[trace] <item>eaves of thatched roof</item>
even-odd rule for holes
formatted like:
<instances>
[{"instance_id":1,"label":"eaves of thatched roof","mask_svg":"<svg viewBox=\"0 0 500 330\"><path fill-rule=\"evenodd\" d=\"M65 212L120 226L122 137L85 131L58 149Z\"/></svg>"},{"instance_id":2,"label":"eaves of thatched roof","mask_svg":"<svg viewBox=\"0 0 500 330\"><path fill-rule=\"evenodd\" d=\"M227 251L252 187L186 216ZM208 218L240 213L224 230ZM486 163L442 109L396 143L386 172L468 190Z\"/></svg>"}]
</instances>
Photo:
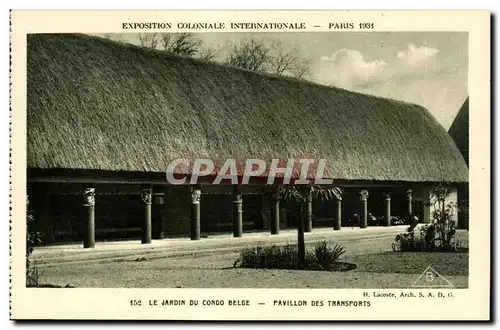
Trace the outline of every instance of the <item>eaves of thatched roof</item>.
<instances>
[{"instance_id":1,"label":"eaves of thatched roof","mask_svg":"<svg viewBox=\"0 0 500 330\"><path fill-rule=\"evenodd\" d=\"M460 109L451 126L449 130L449 133L455 142L467 164L469 164L469 99L468 97Z\"/></svg>"},{"instance_id":2,"label":"eaves of thatched roof","mask_svg":"<svg viewBox=\"0 0 500 330\"><path fill-rule=\"evenodd\" d=\"M80 34L38 34L28 36L27 59L27 166L33 169L94 170L144 172L162 172L171 160L179 158L210 158L220 165L228 158L235 158L241 168L247 158L270 159L308 158L328 160L325 177L342 180L371 180L425 182L467 182L467 167L457 147L442 126L423 107L292 79L259 74L220 65Z\"/></svg>"}]
</instances>

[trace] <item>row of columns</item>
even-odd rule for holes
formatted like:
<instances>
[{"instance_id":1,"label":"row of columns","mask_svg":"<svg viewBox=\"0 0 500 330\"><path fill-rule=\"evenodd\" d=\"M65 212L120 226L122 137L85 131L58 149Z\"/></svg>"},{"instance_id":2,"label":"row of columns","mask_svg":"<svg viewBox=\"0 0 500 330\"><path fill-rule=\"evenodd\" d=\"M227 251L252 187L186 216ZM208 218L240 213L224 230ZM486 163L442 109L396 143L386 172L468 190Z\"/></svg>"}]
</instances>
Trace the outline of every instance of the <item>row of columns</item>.
<instances>
[{"instance_id":1,"label":"row of columns","mask_svg":"<svg viewBox=\"0 0 500 330\"><path fill-rule=\"evenodd\" d=\"M369 192L366 190L361 190L360 195L360 199L362 203L362 208L361 221L360 228L367 228L368 211L368 202ZM384 226L391 226L391 198L390 193L384 193ZM408 188L405 192L405 195L407 203L407 212L406 216L412 216L413 212L412 211L412 190Z\"/></svg>"},{"instance_id":2,"label":"row of columns","mask_svg":"<svg viewBox=\"0 0 500 330\"><path fill-rule=\"evenodd\" d=\"M84 237L83 248L95 248L95 188L85 188L83 192L83 205L86 216L86 220ZM143 188L141 191L141 197L144 207L144 215L141 234L141 244L147 244L151 243L152 237L151 212L152 198L152 188Z\"/></svg>"},{"instance_id":3,"label":"row of columns","mask_svg":"<svg viewBox=\"0 0 500 330\"><path fill-rule=\"evenodd\" d=\"M84 199L83 204L86 214L86 222L84 240L84 248L91 248L95 247L95 188L85 188L83 194ZM201 188L192 186L191 191L190 234L191 240L200 240L201 217L200 212ZM141 244L151 244L152 234L151 217L152 189L149 187L141 189L141 197L144 207L144 217L142 227ZM243 200L242 191L237 188L234 190L233 211L233 237L241 237L243 233ZM270 227L272 236L279 234L280 216L280 199L276 196L270 197L271 213L271 220ZM368 225L367 221L368 213L368 200L369 194L367 190L361 190L360 195L360 200L362 204L362 208L360 228L366 228ZM312 196L308 196L305 213L305 232L311 232L313 215L312 208ZM340 230L342 218L342 198L339 196L336 200L336 209L333 226L333 230ZM391 212L391 201L390 194L386 193L384 197L385 210L384 215L384 222L385 226L390 226ZM412 215L412 195L411 190L406 190L406 198L408 202L408 214Z\"/></svg>"}]
</instances>

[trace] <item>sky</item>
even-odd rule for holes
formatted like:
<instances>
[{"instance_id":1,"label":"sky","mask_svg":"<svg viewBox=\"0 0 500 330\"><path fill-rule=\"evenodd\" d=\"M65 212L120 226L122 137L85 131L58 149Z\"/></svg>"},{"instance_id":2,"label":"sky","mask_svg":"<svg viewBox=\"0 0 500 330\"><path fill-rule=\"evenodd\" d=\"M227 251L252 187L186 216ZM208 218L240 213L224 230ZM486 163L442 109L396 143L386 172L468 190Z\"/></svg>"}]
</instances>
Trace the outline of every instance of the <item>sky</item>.
<instances>
[{"instance_id":1,"label":"sky","mask_svg":"<svg viewBox=\"0 0 500 330\"><path fill-rule=\"evenodd\" d=\"M201 41L204 48L212 48L217 50L217 60L222 61L232 45L241 43L250 38L260 39L266 43L280 42L283 48L298 48L303 56L310 60L311 72L307 79L321 84L334 86L373 95L395 99L417 104L426 107L430 112L446 130L450 127L458 111L468 95L467 75L468 71L468 35L464 32L372 32L368 33L352 32L250 33L211 32L193 34ZM138 33L107 35L112 39L139 45Z\"/></svg>"}]
</instances>

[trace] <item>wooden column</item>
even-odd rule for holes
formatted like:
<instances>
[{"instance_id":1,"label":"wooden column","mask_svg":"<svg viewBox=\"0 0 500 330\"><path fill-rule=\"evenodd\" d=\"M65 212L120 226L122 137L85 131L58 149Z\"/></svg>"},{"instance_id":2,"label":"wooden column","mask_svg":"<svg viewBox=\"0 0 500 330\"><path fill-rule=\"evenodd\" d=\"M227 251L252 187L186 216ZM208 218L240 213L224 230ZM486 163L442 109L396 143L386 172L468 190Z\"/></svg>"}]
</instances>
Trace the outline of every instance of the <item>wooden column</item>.
<instances>
[{"instance_id":1,"label":"wooden column","mask_svg":"<svg viewBox=\"0 0 500 330\"><path fill-rule=\"evenodd\" d=\"M150 244L152 235L151 216L152 192L151 187L146 187L141 189L141 198L144 205L144 216L143 220L142 229L141 244Z\"/></svg>"},{"instance_id":2,"label":"wooden column","mask_svg":"<svg viewBox=\"0 0 500 330\"><path fill-rule=\"evenodd\" d=\"M233 236L236 237L241 237L243 232L243 202L242 193L240 189L235 187L234 191L233 210Z\"/></svg>"},{"instance_id":3,"label":"wooden column","mask_svg":"<svg viewBox=\"0 0 500 330\"><path fill-rule=\"evenodd\" d=\"M367 190L361 190L360 195L360 199L362 204L361 207L361 220L360 218L361 223L359 224L360 228L367 228L367 220L368 212L367 203L369 194Z\"/></svg>"},{"instance_id":4,"label":"wooden column","mask_svg":"<svg viewBox=\"0 0 500 330\"><path fill-rule=\"evenodd\" d=\"M304 231L307 232L311 232L312 230L312 220L313 216L312 207L312 195L307 196L306 211L305 226Z\"/></svg>"},{"instance_id":5,"label":"wooden column","mask_svg":"<svg viewBox=\"0 0 500 330\"><path fill-rule=\"evenodd\" d=\"M200 221L200 211L201 189L198 187L191 187L191 205L190 228L191 240L200 240L201 222Z\"/></svg>"},{"instance_id":6,"label":"wooden column","mask_svg":"<svg viewBox=\"0 0 500 330\"><path fill-rule=\"evenodd\" d=\"M384 206L385 204L384 213L384 225L388 227L389 226L391 225L391 200L390 193L384 193Z\"/></svg>"},{"instance_id":7,"label":"wooden column","mask_svg":"<svg viewBox=\"0 0 500 330\"><path fill-rule=\"evenodd\" d=\"M95 248L95 188L85 188L83 192L83 205L85 212L85 222L84 243L83 241L84 248Z\"/></svg>"},{"instance_id":8,"label":"wooden column","mask_svg":"<svg viewBox=\"0 0 500 330\"><path fill-rule=\"evenodd\" d=\"M333 226L334 230L341 230L342 212L342 198L339 196L340 197L336 198L336 210L334 218L334 224Z\"/></svg>"},{"instance_id":9,"label":"wooden column","mask_svg":"<svg viewBox=\"0 0 500 330\"><path fill-rule=\"evenodd\" d=\"M412 191L411 189L407 189L405 192L407 203L407 216L410 217L411 217L413 213L412 210Z\"/></svg>"},{"instance_id":10,"label":"wooden column","mask_svg":"<svg viewBox=\"0 0 500 330\"><path fill-rule=\"evenodd\" d=\"M280 203L279 199L275 196L273 196L270 201L271 207L271 222L270 226L271 230L271 235L275 235L279 234L280 224Z\"/></svg>"}]
</instances>

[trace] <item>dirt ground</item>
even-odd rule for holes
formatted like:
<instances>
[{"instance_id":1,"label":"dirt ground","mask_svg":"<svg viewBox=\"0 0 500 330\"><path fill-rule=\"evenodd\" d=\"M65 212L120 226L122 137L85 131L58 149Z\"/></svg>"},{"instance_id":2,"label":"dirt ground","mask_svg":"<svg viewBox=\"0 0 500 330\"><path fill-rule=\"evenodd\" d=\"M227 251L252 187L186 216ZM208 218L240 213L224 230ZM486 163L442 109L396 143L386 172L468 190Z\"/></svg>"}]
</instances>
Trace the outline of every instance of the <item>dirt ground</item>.
<instances>
[{"instance_id":1,"label":"dirt ground","mask_svg":"<svg viewBox=\"0 0 500 330\"><path fill-rule=\"evenodd\" d=\"M284 270L242 269L231 268L238 255L238 251L224 251L219 254L157 258L138 261L132 257L119 260L86 264L72 264L38 265L42 275L39 282L65 286L67 284L76 287L127 288L295 288L410 288L427 267L431 266L455 287L461 288L468 287L468 254L414 253L396 253L391 251L390 245L393 239L388 237L379 239L361 239L343 244L347 251L344 260L359 265L355 271L339 272Z\"/></svg>"}]
</instances>

